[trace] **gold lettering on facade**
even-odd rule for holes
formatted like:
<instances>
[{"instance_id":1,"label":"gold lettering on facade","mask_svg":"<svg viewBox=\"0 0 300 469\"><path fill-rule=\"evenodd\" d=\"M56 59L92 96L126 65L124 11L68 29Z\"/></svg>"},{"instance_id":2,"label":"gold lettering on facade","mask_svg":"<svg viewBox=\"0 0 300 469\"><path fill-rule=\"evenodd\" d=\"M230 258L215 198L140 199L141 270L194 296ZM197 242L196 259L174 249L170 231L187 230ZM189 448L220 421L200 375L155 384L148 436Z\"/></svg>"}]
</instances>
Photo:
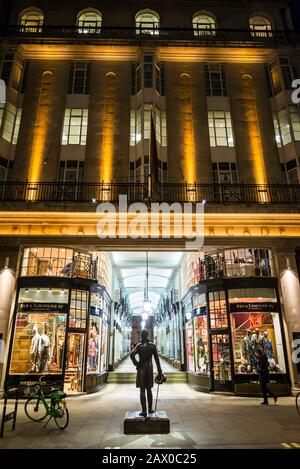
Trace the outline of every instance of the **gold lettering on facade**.
<instances>
[{"instance_id":1,"label":"gold lettering on facade","mask_svg":"<svg viewBox=\"0 0 300 469\"><path fill-rule=\"evenodd\" d=\"M234 236L234 232L232 231L234 231L234 227L230 226L232 227L226 227L226 234L229 236Z\"/></svg>"}]
</instances>

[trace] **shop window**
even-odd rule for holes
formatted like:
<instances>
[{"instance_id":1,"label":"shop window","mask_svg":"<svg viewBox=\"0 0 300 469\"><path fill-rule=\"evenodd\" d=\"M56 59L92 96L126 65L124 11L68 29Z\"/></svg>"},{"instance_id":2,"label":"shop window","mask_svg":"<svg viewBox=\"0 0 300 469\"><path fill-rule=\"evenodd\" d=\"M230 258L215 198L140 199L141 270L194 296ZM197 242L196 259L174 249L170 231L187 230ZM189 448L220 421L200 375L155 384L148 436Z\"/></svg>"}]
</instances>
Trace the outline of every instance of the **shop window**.
<instances>
[{"instance_id":1,"label":"shop window","mask_svg":"<svg viewBox=\"0 0 300 469\"><path fill-rule=\"evenodd\" d=\"M224 384L232 379L231 366L230 349L229 342L229 338L228 334L214 334L211 336L212 346L213 368L213 374L215 383Z\"/></svg>"},{"instance_id":2,"label":"shop window","mask_svg":"<svg viewBox=\"0 0 300 469\"><path fill-rule=\"evenodd\" d=\"M235 374L246 374L257 373L257 360L256 353L259 348L267 355L270 373L285 373L285 365L282 336L277 303L275 291L271 289L237 289L229 291L230 317L232 336Z\"/></svg>"},{"instance_id":3,"label":"shop window","mask_svg":"<svg viewBox=\"0 0 300 469\"><path fill-rule=\"evenodd\" d=\"M195 36L200 36L215 35L216 33L216 21L212 14L209 14L205 12L199 12L194 15L192 21L194 33Z\"/></svg>"},{"instance_id":4,"label":"shop window","mask_svg":"<svg viewBox=\"0 0 300 469\"><path fill-rule=\"evenodd\" d=\"M225 328L228 326L227 317L227 313L225 295L224 291L209 292L209 301L210 321L210 325L211 329L216 329Z\"/></svg>"},{"instance_id":5,"label":"shop window","mask_svg":"<svg viewBox=\"0 0 300 469\"><path fill-rule=\"evenodd\" d=\"M186 345L187 365L187 370L190 371L194 372L195 370L195 366L194 345L194 339L193 326L193 322L192 320L188 322L187 322L185 327L186 339Z\"/></svg>"},{"instance_id":6,"label":"shop window","mask_svg":"<svg viewBox=\"0 0 300 469\"><path fill-rule=\"evenodd\" d=\"M57 289L21 289L19 297L12 351L12 356L10 366L10 374L61 374L63 367L63 360L65 343L68 291Z\"/></svg>"},{"instance_id":7,"label":"shop window","mask_svg":"<svg viewBox=\"0 0 300 469\"><path fill-rule=\"evenodd\" d=\"M249 24L251 32L251 36L253 37L262 38L260 37L266 38L270 38L273 36L272 29L272 25L271 21L267 18L262 16L252 16L249 20Z\"/></svg>"},{"instance_id":8,"label":"shop window","mask_svg":"<svg viewBox=\"0 0 300 469\"><path fill-rule=\"evenodd\" d=\"M135 17L136 30L136 34L146 34L155 35L159 33L158 29L159 27L159 15L155 12L149 9L138 12Z\"/></svg>"},{"instance_id":9,"label":"shop window","mask_svg":"<svg viewBox=\"0 0 300 469\"><path fill-rule=\"evenodd\" d=\"M224 64L205 64L204 67L205 76L206 94L208 96L228 96L225 68Z\"/></svg>"},{"instance_id":10,"label":"shop window","mask_svg":"<svg viewBox=\"0 0 300 469\"><path fill-rule=\"evenodd\" d=\"M202 312L194 318L194 322L195 358L195 366L196 372L203 374L209 374L209 357L208 334L208 327L207 312L206 310Z\"/></svg>"},{"instance_id":11,"label":"shop window","mask_svg":"<svg viewBox=\"0 0 300 469\"><path fill-rule=\"evenodd\" d=\"M91 65L90 62L71 62L70 66L68 88L68 94L84 94L88 95L90 92Z\"/></svg>"},{"instance_id":12,"label":"shop window","mask_svg":"<svg viewBox=\"0 0 300 469\"><path fill-rule=\"evenodd\" d=\"M78 14L77 19L78 32L85 35L92 34L98 34L101 32L102 18L102 14L97 10L93 9L89 9L83 11Z\"/></svg>"},{"instance_id":13,"label":"shop window","mask_svg":"<svg viewBox=\"0 0 300 469\"><path fill-rule=\"evenodd\" d=\"M103 315L102 328L101 342L100 349L100 372L106 371L107 369L107 360L108 340L108 316Z\"/></svg>"},{"instance_id":14,"label":"shop window","mask_svg":"<svg viewBox=\"0 0 300 469\"><path fill-rule=\"evenodd\" d=\"M80 290L72 290L71 295L70 313L69 318L69 328L85 328L86 326L87 313L88 303L88 292Z\"/></svg>"},{"instance_id":15,"label":"shop window","mask_svg":"<svg viewBox=\"0 0 300 469\"><path fill-rule=\"evenodd\" d=\"M20 19L20 28L21 32L26 33L41 33L43 29L44 19L44 15L42 11L38 9L32 9L21 14Z\"/></svg>"},{"instance_id":16,"label":"shop window","mask_svg":"<svg viewBox=\"0 0 300 469\"><path fill-rule=\"evenodd\" d=\"M66 365L64 387L65 392L82 392L83 390L84 367L85 345L86 343L85 334L81 333L75 333L73 332L68 334Z\"/></svg>"}]
</instances>

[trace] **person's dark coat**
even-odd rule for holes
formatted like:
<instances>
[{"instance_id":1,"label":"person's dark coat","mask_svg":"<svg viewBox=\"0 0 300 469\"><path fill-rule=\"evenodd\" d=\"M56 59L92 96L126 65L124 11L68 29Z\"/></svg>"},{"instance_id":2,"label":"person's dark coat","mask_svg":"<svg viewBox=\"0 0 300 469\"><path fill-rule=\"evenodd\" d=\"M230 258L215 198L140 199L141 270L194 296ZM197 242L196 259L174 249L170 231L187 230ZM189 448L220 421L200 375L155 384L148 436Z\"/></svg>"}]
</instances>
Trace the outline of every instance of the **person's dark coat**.
<instances>
[{"instance_id":1,"label":"person's dark coat","mask_svg":"<svg viewBox=\"0 0 300 469\"><path fill-rule=\"evenodd\" d=\"M257 358L257 367L259 375L259 381L265 383L269 383L270 379L269 368L268 363L268 359L266 355L264 354Z\"/></svg>"}]
</instances>

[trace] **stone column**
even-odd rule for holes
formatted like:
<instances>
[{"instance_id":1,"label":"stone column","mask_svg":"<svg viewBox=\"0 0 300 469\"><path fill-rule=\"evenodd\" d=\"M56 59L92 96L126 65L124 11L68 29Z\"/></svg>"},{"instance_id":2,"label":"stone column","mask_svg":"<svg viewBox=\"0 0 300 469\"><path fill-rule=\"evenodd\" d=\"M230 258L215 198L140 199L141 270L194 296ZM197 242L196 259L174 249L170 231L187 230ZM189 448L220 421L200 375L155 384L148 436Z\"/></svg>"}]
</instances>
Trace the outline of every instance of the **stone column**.
<instances>
[{"instance_id":1,"label":"stone column","mask_svg":"<svg viewBox=\"0 0 300 469\"><path fill-rule=\"evenodd\" d=\"M276 250L277 267L279 275L279 280L284 323L285 327L286 339L288 354L288 358L292 384L293 387L296 383L300 384L300 376L297 372L296 364L292 360L292 354L294 350L292 346L293 332L300 332L300 287L296 264L295 249L289 247L284 248L280 248Z\"/></svg>"},{"instance_id":2,"label":"stone column","mask_svg":"<svg viewBox=\"0 0 300 469\"><path fill-rule=\"evenodd\" d=\"M18 248L4 248L2 247L0 251L0 394L2 393L4 382L7 359L8 353L10 321L10 317L14 306L16 275L18 259Z\"/></svg>"},{"instance_id":3,"label":"stone column","mask_svg":"<svg viewBox=\"0 0 300 469\"><path fill-rule=\"evenodd\" d=\"M62 61L30 60L27 90L24 99L21 123L12 177L12 180L17 180L24 181L27 179L33 182L43 182L56 180L57 176L60 151L62 130L67 86L68 70L68 62Z\"/></svg>"}]
</instances>

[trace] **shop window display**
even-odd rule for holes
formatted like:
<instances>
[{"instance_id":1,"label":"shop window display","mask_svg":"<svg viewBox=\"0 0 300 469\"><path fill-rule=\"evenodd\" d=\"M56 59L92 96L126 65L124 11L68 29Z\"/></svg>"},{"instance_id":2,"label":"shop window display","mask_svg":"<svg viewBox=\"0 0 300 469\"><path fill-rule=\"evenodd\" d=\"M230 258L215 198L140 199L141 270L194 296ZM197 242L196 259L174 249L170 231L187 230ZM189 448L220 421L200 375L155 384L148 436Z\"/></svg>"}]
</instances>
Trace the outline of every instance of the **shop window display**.
<instances>
[{"instance_id":1,"label":"shop window display","mask_svg":"<svg viewBox=\"0 0 300 469\"><path fill-rule=\"evenodd\" d=\"M100 358L101 336L101 323L102 321L100 317L92 316L90 318L89 336L88 343L88 350L87 369L87 373L94 373L99 372L100 368Z\"/></svg>"},{"instance_id":2,"label":"shop window display","mask_svg":"<svg viewBox=\"0 0 300 469\"><path fill-rule=\"evenodd\" d=\"M65 343L66 319L66 315L58 313L39 313L38 311L33 313L24 313L20 312L17 314L13 349L10 370L10 374L25 374L32 373L36 374L45 373L58 374L62 373L64 347Z\"/></svg>"},{"instance_id":3,"label":"shop window display","mask_svg":"<svg viewBox=\"0 0 300 469\"><path fill-rule=\"evenodd\" d=\"M247 289L249 290L233 290L229 291L230 310L235 373L242 374L257 373L257 364L256 353L259 348L265 353L268 359L270 373L285 373L285 364L281 331L279 317L275 292L271 289L258 290Z\"/></svg>"},{"instance_id":4,"label":"shop window display","mask_svg":"<svg viewBox=\"0 0 300 469\"><path fill-rule=\"evenodd\" d=\"M222 384L232 379L231 372L231 364L230 353L229 338L228 334L212 334L212 346L213 364L213 368L214 380Z\"/></svg>"},{"instance_id":5,"label":"shop window display","mask_svg":"<svg viewBox=\"0 0 300 469\"><path fill-rule=\"evenodd\" d=\"M83 389L83 365L85 345L85 334L81 333L68 333L67 355L66 359L65 382L64 387L66 392L81 392Z\"/></svg>"},{"instance_id":6,"label":"shop window display","mask_svg":"<svg viewBox=\"0 0 300 469\"><path fill-rule=\"evenodd\" d=\"M186 344L187 364L187 369L194 372L195 370L194 348L193 327L193 321L190 321L186 323Z\"/></svg>"},{"instance_id":7,"label":"shop window display","mask_svg":"<svg viewBox=\"0 0 300 469\"><path fill-rule=\"evenodd\" d=\"M68 294L67 290L35 289L21 289L19 295L18 306L15 327L10 368L10 374L38 374L42 373L57 374L62 373L65 342Z\"/></svg>"},{"instance_id":8,"label":"shop window display","mask_svg":"<svg viewBox=\"0 0 300 469\"><path fill-rule=\"evenodd\" d=\"M226 292L222 291L209 292L209 299L210 321L210 325L211 329L216 329L225 328L228 326L227 315L226 304L225 293Z\"/></svg>"},{"instance_id":9,"label":"shop window display","mask_svg":"<svg viewBox=\"0 0 300 469\"><path fill-rule=\"evenodd\" d=\"M100 371L106 371L107 367L107 352L108 332L108 325L105 319L103 319L102 328L102 334L100 350Z\"/></svg>"},{"instance_id":10,"label":"shop window display","mask_svg":"<svg viewBox=\"0 0 300 469\"><path fill-rule=\"evenodd\" d=\"M204 374L208 374L209 370L209 360L208 337L207 314L203 314L194 318L194 325L195 347L195 358L196 372Z\"/></svg>"}]
</instances>

